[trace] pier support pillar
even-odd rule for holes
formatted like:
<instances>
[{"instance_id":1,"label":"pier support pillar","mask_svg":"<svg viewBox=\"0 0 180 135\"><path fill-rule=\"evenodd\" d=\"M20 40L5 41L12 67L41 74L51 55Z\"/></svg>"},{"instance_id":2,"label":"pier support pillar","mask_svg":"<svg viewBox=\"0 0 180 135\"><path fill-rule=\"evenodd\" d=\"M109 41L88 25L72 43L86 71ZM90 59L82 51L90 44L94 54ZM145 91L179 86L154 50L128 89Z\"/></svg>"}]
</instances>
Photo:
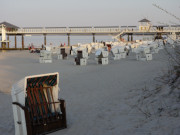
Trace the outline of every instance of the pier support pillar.
<instances>
[{"instance_id":1,"label":"pier support pillar","mask_svg":"<svg viewBox=\"0 0 180 135\"><path fill-rule=\"evenodd\" d=\"M133 34L131 34L131 41L133 41Z\"/></svg>"},{"instance_id":2,"label":"pier support pillar","mask_svg":"<svg viewBox=\"0 0 180 135\"><path fill-rule=\"evenodd\" d=\"M15 34L15 48L17 48L17 39Z\"/></svg>"},{"instance_id":3,"label":"pier support pillar","mask_svg":"<svg viewBox=\"0 0 180 135\"><path fill-rule=\"evenodd\" d=\"M8 49L9 47L9 35L7 36L8 44Z\"/></svg>"},{"instance_id":4,"label":"pier support pillar","mask_svg":"<svg viewBox=\"0 0 180 135\"><path fill-rule=\"evenodd\" d=\"M92 36L93 34L93 42L95 42L95 34L93 32Z\"/></svg>"},{"instance_id":5,"label":"pier support pillar","mask_svg":"<svg viewBox=\"0 0 180 135\"><path fill-rule=\"evenodd\" d=\"M128 39L126 40L130 41L129 37L129 33L128 35Z\"/></svg>"},{"instance_id":6,"label":"pier support pillar","mask_svg":"<svg viewBox=\"0 0 180 135\"><path fill-rule=\"evenodd\" d=\"M24 35L22 35L22 49L24 49Z\"/></svg>"},{"instance_id":7,"label":"pier support pillar","mask_svg":"<svg viewBox=\"0 0 180 135\"><path fill-rule=\"evenodd\" d=\"M66 34L68 35L68 46L70 46L70 34Z\"/></svg>"},{"instance_id":8,"label":"pier support pillar","mask_svg":"<svg viewBox=\"0 0 180 135\"><path fill-rule=\"evenodd\" d=\"M46 46L46 34L44 34L44 46Z\"/></svg>"},{"instance_id":9,"label":"pier support pillar","mask_svg":"<svg viewBox=\"0 0 180 135\"><path fill-rule=\"evenodd\" d=\"M120 35L119 39L120 37L120 42L122 39L122 35Z\"/></svg>"},{"instance_id":10,"label":"pier support pillar","mask_svg":"<svg viewBox=\"0 0 180 135\"><path fill-rule=\"evenodd\" d=\"M6 48L6 42L1 42L1 48L4 49Z\"/></svg>"}]
</instances>

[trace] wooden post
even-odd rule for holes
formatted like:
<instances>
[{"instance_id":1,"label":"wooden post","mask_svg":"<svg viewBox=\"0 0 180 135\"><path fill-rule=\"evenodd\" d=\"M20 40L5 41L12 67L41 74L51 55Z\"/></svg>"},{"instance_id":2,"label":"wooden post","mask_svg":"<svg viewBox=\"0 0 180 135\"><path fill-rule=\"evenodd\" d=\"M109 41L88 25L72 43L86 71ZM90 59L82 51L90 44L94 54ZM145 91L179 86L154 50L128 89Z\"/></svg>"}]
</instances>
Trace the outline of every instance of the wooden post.
<instances>
[{"instance_id":1,"label":"wooden post","mask_svg":"<svg viewBox=\"0 0 180 135\"><path fill-rule=\"evenodd\" d=\"M17 48L17 39L15 34L15 48Z\"/></svg>"},{"instance_id":2,"label":"wooden post","mask_svg":"<svg viewBox=\"0 0 180 135\"><path fill-rule=\"evenodd\" d=\"M44 44L46 47L46 34L44 34Z\"/></svg>"},{"instance_id":3,"label":"wooden post","mask_svg":"<svg viewBox=\"0 0 180 135\"><path fill-rule=\"evenodd\" d=\"M6 42L2 42L1 44L1 48L4 49L6 48Z\"/></svg>"},{"instance_id":4,"label":"wooden post","mask_svg":"<svg viewBox=\"0 0 180 135\"><path fill-rule=\"evenodd\" d=\"M93 32L93 42L95 42L95 34Z\"/></svg>"},{"instance_id":5,"label":"wooden post","mask_svg":"<svg viewBox=\"0 0 180 135\"><path fill-rule=\"evenodd\" d=\"M68 46L70 46L70 34L66 34L68 35Z\"/></svg>"},{"instance_id":6,"label":"wooden post","mask_svg":"<svg viewBox=\"0 0 180 135\"><path fill-rule=\"evenodd\" d=\"M24 49L24 35L22 35L22 49Z\"/></svg>"},{"instance_id":7,"label":"wooden post","mask_svg":"<svg viewBox=\"0 0 180 135\"><path fill-rule=\"evenodd\" d=\"M7 38L8 42L8 49L9 47L9 34Z\"/></svg>"},{"instance_id":8,"label":"wooden post","mask_svg":"<svg viewBox=\"0 0 180 135\"><path fill-rule=\"evenodd\" d=\"M131 41L133 41L133 34L131 34Z\"/></svg>"},{"instance_id":9,"label":"wooden post","mask_svg":"<svg viewBox=\"0 0 180 135\"><path fill-rule=\"evenodd\" d=\"M120 42L122 39L122 35L120 35Z\"/></svg>"},{"instance_id":10,"label":"wooden post","mask_svg":"<svg viewBox=\"0 0 180 135\"><path fill-rule=\"evenodd\" d=\"M129 37L129 33L128 36L128 42L130 40Z\"/></svg>"},{"instance_id":11,"label":"wooden post","mask_svg":"<svg viewBox=\"0 0 180 135\"><path fill-rule=\"evenodd\" d=\"M60 106L62 113L62 122L64 127L67 128L66 115L66 107L65 100L61 99L60 99L60 104L61 102Z\"/></svg>"}]
</instances>

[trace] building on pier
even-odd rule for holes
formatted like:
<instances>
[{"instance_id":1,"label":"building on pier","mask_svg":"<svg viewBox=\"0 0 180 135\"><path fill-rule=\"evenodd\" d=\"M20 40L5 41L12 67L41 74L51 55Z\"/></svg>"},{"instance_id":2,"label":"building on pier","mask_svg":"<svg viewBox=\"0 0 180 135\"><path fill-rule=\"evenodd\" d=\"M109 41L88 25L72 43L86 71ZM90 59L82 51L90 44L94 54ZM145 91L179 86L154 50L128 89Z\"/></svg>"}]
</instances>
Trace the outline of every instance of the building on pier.
<instances>
[{"instance_id":1,"label":"building on pier","mask_svg":"<svg viewBox=\"0 0 180 135\"><path fill-rule=\"evenodd\" d=\"M7 35L7 32L17 32L19 28L19 27L16 26L7 22L2 22L1 24L0 22L1 30L1 37L2 35L1 43L1 47L2 49L7 48L9 48L9 35Z\"/></svg>"},{"instance_id":2,"label":"building on pier","mask_svg":"<svg viewBox=\"0 0 180 135\"><path fill-rule=\"evenodd\" d=\"M149 31L149 30L151 26L151 21L150 21L146 19L143 19L139 21L139 30L142 31Z\"/></svg>"},{"instance_id":3,"label":"building on pier","mask_svg":"<svg viewBox=\"0 0 180 135\"><path fill-rule=\"evenodd\" d=\"M10 32L16 31L20 28L19 27L4 21L5 22L0 23L1 26L2 24L6 26L6 31L12 31Z\"/></svg>"}]
</instances>

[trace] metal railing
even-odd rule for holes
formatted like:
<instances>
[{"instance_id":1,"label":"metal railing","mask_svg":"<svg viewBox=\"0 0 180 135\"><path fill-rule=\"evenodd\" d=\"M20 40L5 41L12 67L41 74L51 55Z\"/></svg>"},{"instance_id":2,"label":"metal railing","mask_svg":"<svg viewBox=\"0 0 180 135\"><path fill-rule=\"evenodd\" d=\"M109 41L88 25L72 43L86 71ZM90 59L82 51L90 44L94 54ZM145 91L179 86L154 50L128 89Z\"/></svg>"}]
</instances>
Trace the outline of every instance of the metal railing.
<instances>
[{"instance_id":1,"label":"metal railing","mask_svg":"<svg viewBox=\"0 0 180 135\"><path fill-rule=\"evenodd\" d=\"M120 29L118 28L57 28L55 29L51 28L53 29L48 28L47 30L46 28L38 29L40 28L34 29L35 28L31 29L25 29L21 28L16 31L8 31L5 33L10 34L26 34L30 33L35 34L37 33L42 34L51 33L49 34L53 33L51 34L62 33L116 33L120 32ZM1 30L0 28L0 32L1 34Z\"/></svg>"},{"instance_id":2,"label":"metal railing","mask_svg":"<svg viewBox=\"0 0 180 135\"><path fill-rule=\"evenodd\" d=\"M156 28L152 27L148 30L140 30L137 28L120 28L110 28L112 27L106 28L87 28L70 28L66 27L68 28L21 28L16 31L8 31L5 33L10 34L63 34L72 33L84 34L89 33L87 34L94 33L113 33L115 34L123 32L122 31L127 33L131 33L148 32L180 32L180 27L166 27L162 30L157 30ZM1 34L1 30L0 28L0 32Z\"/></svg>"}]
</instances>

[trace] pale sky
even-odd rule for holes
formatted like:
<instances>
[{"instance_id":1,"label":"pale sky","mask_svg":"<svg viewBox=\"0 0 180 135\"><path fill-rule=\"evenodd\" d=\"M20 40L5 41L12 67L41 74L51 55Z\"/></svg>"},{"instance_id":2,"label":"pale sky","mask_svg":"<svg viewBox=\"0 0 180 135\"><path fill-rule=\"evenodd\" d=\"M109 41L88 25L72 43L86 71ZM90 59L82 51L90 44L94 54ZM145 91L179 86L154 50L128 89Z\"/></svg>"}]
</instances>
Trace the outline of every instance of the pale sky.
<instances>
[{"instance_id":1,"label":"pale sky","mask_svg":"<svg viewBox=\"0 0 180 135\"><path fill-rule=\"evenodd\" d=\"M158 9L152 5L154 3L158 5L177 16L180 17L180 0L0 0L0 22L6 21L20 27L45 27L50 26L48 27L79 26L111 26L134 25L138 25L138 21L146 17L148 19L154 24L158 24L158 22L161 22L169 24L175 23L180 24L180 22L174 18L162 11Z\"/></svg>"}]
</instances>

